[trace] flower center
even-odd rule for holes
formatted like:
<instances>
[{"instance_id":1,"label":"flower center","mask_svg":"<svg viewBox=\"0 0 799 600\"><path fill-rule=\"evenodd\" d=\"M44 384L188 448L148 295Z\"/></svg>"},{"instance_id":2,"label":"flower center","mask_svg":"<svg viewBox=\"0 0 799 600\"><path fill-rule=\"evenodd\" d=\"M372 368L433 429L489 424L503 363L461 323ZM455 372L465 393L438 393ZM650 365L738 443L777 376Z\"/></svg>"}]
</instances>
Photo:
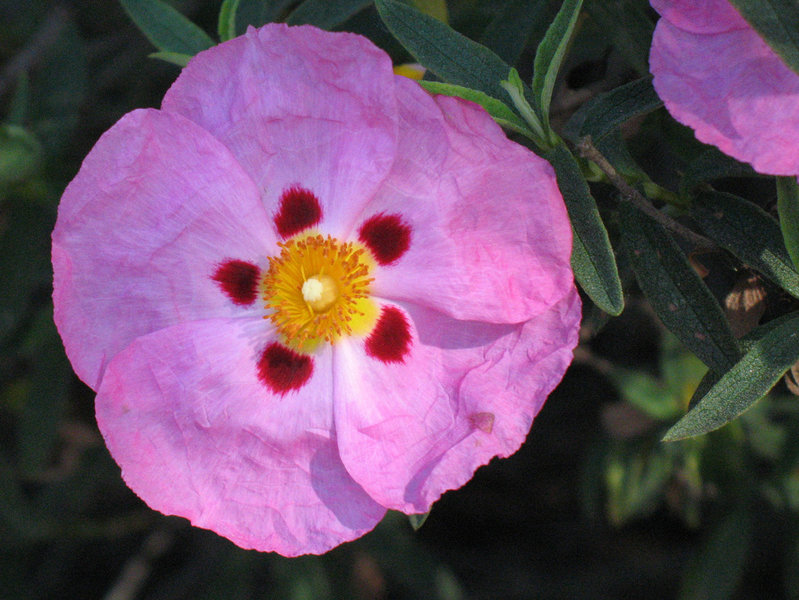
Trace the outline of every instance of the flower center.
<instances>
[{"instance_id":1,"label":"flower center","mask_svg":"<svg viewBox=\"0 0 799 600\"><path fill-rule=\"evenodd\" d=\"M311 352L322 341L332 343L342 336L369 332L377 317L377 308L369 296L369 287L374 278L370 276L373 264L368 252L359 243L347 242L343 243L331 237L313 233L304 233L278 244L281 250L278 256L269 258L269 267L263 281L263 298L271 312L268 316L288 345L300 351Z\"/></svg>"}]
</instances>

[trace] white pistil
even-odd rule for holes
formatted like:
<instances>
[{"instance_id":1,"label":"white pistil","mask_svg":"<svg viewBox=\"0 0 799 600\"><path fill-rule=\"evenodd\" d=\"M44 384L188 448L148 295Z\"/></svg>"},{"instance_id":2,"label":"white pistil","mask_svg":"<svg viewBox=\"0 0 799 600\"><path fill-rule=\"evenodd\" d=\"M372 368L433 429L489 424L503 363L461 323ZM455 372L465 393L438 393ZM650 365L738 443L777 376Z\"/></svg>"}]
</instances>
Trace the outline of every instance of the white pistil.
<instances>
[{"instance_id":1,"label":"white pistil","mask_svg":"<svg viewBox=\"0 0 799 600\"><path fill-rule=\"evenodd\" d=\"M322 297L324 286L316 277L311 277L304 282L301 289L304 300L309 303L317 303Z\"/></svg>"}]
</instances>

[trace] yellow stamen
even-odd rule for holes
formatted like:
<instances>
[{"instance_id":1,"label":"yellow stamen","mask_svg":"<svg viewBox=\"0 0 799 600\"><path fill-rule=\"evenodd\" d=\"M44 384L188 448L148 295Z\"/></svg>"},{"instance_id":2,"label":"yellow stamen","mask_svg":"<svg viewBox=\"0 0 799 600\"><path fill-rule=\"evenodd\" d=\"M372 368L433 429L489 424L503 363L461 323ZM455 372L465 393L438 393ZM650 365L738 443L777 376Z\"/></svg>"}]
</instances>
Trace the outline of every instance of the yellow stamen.
<instances>
[{"instance_id":1,"label":"yellow stamen","mask_svg":"<svg viewBox=\"0 0 799 600\"><path fill-rule=\"evenodd\" d=\"M373 279L370 275L374 265L368 252L360 244L352 242L343 243L331 237L313 233L305 233L278 244L281 251L278 256L269 258L269 268L263 280L263 298L271 312L267 317L273 322L286 344L300 351L310 352L324 341L333 343L342 336L368 332L376 321L378 309L369 296L369 287Z\"/></svg>"}]
</instances>

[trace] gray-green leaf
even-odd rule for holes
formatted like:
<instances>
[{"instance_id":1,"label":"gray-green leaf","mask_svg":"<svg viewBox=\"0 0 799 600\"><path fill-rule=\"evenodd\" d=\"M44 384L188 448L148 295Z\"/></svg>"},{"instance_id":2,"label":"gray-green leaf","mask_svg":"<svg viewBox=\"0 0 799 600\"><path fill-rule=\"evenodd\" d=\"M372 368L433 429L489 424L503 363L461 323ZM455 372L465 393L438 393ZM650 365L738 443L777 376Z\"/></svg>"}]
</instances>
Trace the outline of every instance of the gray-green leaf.
<instances>
[{"instance_id":1,"label":"gray-green leaf","mask_svg":"<svg viewBox=\"0 0 799 600\"><path fill-rule=\"evenodd\" d=\"M192 56L214 45L214 41L199 27L172 7L161 0L119 0L125 10L137 26L153 45L163 52L182 54Z\"/></svg>"},{"instance_id":2,"label":"gray-green leaf","mask_svg":"<svg viewBox=\"0 0 799 600\"><path fill-rule=\"evenodd\" d=\"M534 72L532 84L533 97L541 111L541 116L548 129L549 121L549 109L555 82L582 5L582 0L565 0L550 27L538 47L534 61Z\"/></svg>"},{"instance_id":3,"label":"gray-green leaf","mask_svg":"<svg viewBox=\"0 0 799 600\"><path fill-rule=\"evenodd\" d=\"M738 416L766 394L799 358L799 315L794 315L756 342L740 361L727 371L702 399L675 425L664 436L663 441L672 441L703 434L721 427Z\"/></svg>"},{"instance_id":4,"label":"gray-green leaf","mask_svg":"<svg viewBox=\"0 0 799 600\"><path fill-rule=\"evenodd\" d=\"M489 49L457 32L437 19L424 14L404 3L394 0L375 0L375 4L382 19L390 31L405 48L424 66L446 82L480 91L497 99L506 98L505 92L499 83L508 77L511 67ZM524 93L529 94L530 90L526 88Z\"/></svg>"},{"instance_id":5,"label":"gray-green leaf","mask_svg":"<svg viewBox=\"0 0 799 600\"><path fill-rule=\"evenodd\" d=\"M623 242L640 286L663 323L688 348L712 370L725 372L740 358L740 350L719 305L702 280L690 265L682 251L677 244L661 225L629 203L623 202L620 209Z\"/></svg>"},{"instance_id":6,"label":"gray-green leaf","mask_svg":"<svg viewBox=\"0 0 799 600\"><path fill-rule=\"evenodd\" d=\"M572 266L577 280L594 303L607 313L616 316L622 312L624 304L621 284L613 252L606 229L599 214L595 201L574 157L562 143L546 153L545 157L555 168L559 187L567 207L574 235L572 258Z\"/></svg>"},{"instance_id":7,"label":"gray-green leaf","mask_svg":"<svg viewBox=\"0 0 799 600\"><path fill-rule=\"evenodd\" d=\"M693 206L692 214L710 237L746 264L759 271L795 297L799 298L799 276L782 242L780 227L774 219L754 204L736 196L725 193L708 191L699 194Z\"/></svg>"}]
</instances>

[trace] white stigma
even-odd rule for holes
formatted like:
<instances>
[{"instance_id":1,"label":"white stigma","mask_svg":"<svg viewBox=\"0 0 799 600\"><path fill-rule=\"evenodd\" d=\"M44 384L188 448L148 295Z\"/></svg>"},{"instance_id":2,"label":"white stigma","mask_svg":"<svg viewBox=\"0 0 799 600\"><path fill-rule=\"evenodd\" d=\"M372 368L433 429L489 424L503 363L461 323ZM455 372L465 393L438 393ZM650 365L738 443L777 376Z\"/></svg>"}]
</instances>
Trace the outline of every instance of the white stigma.
<instances>
[{"instance_id":1,"label":"white stigma","mask_svg":"<svg viewBox=\"0 0 799 600\"><path fill-rule=\"evenodd\" d=\"M301 289L303 298L306 302L318 302L322 297L324 287L322 283L314 277L311 277L304 282Z\"/></svg>"}]
</instances>

